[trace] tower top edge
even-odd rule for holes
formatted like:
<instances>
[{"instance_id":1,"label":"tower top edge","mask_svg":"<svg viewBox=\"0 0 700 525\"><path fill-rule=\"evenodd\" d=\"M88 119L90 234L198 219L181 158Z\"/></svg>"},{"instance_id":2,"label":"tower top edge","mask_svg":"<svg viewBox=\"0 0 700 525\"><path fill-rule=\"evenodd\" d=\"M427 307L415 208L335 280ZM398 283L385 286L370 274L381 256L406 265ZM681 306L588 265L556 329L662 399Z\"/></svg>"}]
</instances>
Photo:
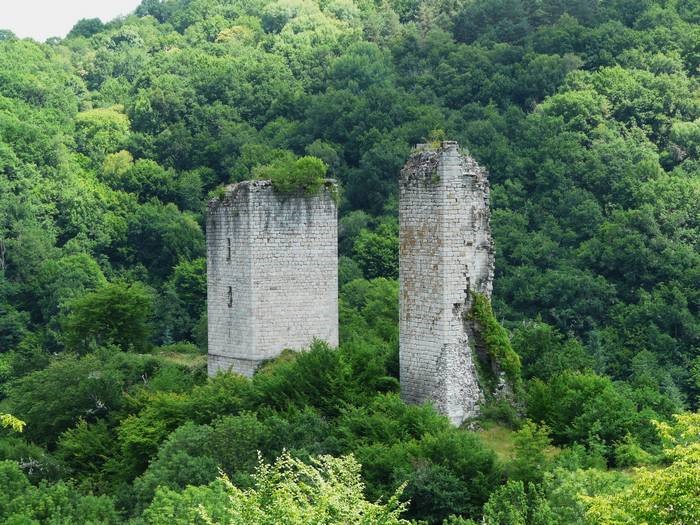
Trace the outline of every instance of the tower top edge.
<instances>
[{"instance_id":1,"label":"tower top edge","mask_svg":"<svg viewBox=\"0 0 700 525\"><path fill-rule=\"evenodd\" d=\"M423 143L417 143L412 149L408 162L425 161L432 158L460 157L466 159L474 160L468 150L460 146L459 142L455 141L446 141Z\"/></svg>"},{"instance_id":2,"label":"tower top edge","mask_svg":"<svg viewBox=\"0 0 700 525\"><path fill-rule=\"evenodd\" d=\"M426 180L435 185L439 183L437 172L438 166L446 164L460 167L459 173L463 176L474 177L478 180L486 180L488 176L486 169L477 162L468 151L460 147L458 141L442 141L438 143L425 143L417 144L413 149L409 158L400 173L400 179L404 184L411 181Z\"/></svg>"},{"instance_id":3,"label":"tower top edge","mask_svg":"<svg viewBox=\"0 0 700 525\"><path fill-rule=\"evenodd\" d=\"M428 151L459 151L459 143L456 141L445 140L437 142L429 143L417 143L413 149L413 154Z\"/></svg>"},{"instance_id":4,"label":"tower top edge","mask_svg":"<svg viewBox=\"0 0 700 525\"><path fill-rule=\"evenodd\" d=\"M266 179L252 179L230 184L223 187L221 193L208 201L208 207L211 209L230 203L240 196L252 193L262 193L274 191L272 180ZM326 178L323 182L322 188L318 193L310 194L305 193L301 190L286 195L297 198L315 198L324 193L331 193L337 190L338 183L336 179Z\"/></svg>"}]
</instances>

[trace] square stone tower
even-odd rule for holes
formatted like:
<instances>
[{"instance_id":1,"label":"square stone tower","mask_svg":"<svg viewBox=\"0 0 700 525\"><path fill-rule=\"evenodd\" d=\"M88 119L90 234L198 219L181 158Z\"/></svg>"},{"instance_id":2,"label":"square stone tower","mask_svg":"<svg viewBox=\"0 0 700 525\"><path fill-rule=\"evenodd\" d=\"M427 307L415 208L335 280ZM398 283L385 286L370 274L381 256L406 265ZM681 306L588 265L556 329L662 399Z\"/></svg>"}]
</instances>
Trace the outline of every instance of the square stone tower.
<instances>
[{"instance_id":1,"label":"square stone tower","mask_svg":"<svg viewBox=\"0 0 700 525\"><path fill-rule=\"evenodd\" d=\"M262 361L277 357L285 348L300 349L308 346L315 338L327 341L332 346L338 346L338 288L337 209L333 194L336 184L329 179L317 194L280 194L274 190L270 181L247 181L226 187L223 197L210 201L207 215L208 327L208 373L213 376L218 370L231 370L250 377Z\"/></svg>"},{"instance_id":2,"label":"square stone tower","mask_svg":"<svg viewBox=\"0 0 700 525\"><path fill-rule=\"evenodd\" d=\"M467 316L472 306L472 291L491 297L494 268L494 252L490 229L489 190L486 172L469 156L461 154L457 142L444 142L438 147L418 146L402 171L399 184L400 256L400 370L401 392L404 400L411 403L431 402L456 425L478 414L483 395L477 373L475 325Z\"/></svg>"}]
</instances>

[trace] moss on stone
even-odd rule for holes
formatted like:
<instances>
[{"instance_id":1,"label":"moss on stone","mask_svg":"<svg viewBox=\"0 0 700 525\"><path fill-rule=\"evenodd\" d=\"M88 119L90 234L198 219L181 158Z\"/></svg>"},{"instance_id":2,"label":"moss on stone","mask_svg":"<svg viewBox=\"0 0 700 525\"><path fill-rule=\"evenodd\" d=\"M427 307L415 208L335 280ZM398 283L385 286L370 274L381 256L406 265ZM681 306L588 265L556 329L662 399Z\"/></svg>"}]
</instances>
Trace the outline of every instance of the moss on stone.
<instances>
[{"instance_id":1,"label":"moss on stone","mask_svg":"<svg viewBox=\"0 0 700 525\"><path fill-rule=\"evenodd\" d=\"M504 372L511 384L517 389L521 382L521 364L519 356L512 348L507 331L503 328L495 317L489 300L482 294L474 293L472 309L469 316L478 323L480 336L484 343L490 358L499 370Z\"/></svg>"}]
</instances>

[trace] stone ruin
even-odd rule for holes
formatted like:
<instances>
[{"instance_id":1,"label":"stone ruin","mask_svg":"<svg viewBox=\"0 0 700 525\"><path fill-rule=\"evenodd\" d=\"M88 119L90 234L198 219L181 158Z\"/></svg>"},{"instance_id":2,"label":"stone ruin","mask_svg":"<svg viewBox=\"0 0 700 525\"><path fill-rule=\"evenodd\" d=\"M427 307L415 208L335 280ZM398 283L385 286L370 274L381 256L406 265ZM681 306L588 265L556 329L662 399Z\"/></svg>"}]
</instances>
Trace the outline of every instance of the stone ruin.
<instances>
[{"instance_id":1,"label":"stone ruin","mask_svg":"<svg viewBox=\"0 0 700 525\"><path fill-rule=\"evenodd\" d=\"M474 291L490 299L494 273L494 251L490 228L489 187L486 172L469 156L461 153L456 142L443 142L436 148L419 145L401 172L399 184L400 260L400 378L402 399L410 403L431 402L456 425L477 415L484 397L477 371L477 328L469 316Z\"/></svg>"},{"instance_id":2,"label":"stone ruin","mask_svg":"<svg viewBox=\"0 0 700 525\"><path fill-rule=\"evenodd\" d=\"M409 403L430 402L456 426L477 415L484 395L478 376L479 329L469 315L475 292L490 298L494 273L494 250L490 230L489 187L486 173L470 156L461 153L457 143L444 141L436 147L418 145L401 173L399 184L400 259L400 377L402 398ZM286 348L298 349L308 347L316 338L338 346L338 286L337 207L333 197L334 183L329 180L317 195L275 193L270 181L247 181L226 187L223 197L210 201L207 220L209 375L228 369L250 377L263 361L275 358Z\"/></svg>"},{"instance_id":3,"label":"stone ruin","mask_svg":"<svg viewBox=\"0 0 700 525\"><path fill-rule=\"evenodd\" d=\"M270 181L255 180L238 183L227 187L222 197L209 202L206 233L207 242L208 374L213 375L220 370L232 370L250 377L262 362L275 358L286 348L298 349L307 347L316 339L324 340L333 346L338 346L338 283L337 206L334 198L335 182L328 180L317 194L280 194L274 190Z\"/></svg>"}]
</instances>

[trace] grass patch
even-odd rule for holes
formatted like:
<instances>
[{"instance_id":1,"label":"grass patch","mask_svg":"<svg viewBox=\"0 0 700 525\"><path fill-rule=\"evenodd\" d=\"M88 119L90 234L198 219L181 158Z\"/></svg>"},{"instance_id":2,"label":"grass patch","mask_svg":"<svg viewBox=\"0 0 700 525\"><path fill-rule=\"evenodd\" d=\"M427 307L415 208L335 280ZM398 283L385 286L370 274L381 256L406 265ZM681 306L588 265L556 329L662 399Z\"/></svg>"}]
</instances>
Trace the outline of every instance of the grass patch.
<instances>
[{"instance_id":1,"label":"grass patch","mask_svg":"<svg viewBox=\"0 0 700 525\"><path fill-rule=\"evenodd\" d=\"M494 451L501 462L507 463L513 460L516 454L515 441L515 437L518 431L500 424L486 421L481 423L481 428L477 432L487 447ZM544 454L546 459L551 462L561 453L561 449L553 445L549 445L544 450Z\"/></svg>"},{"instance_id":2,"label":"grass patch","mask_svg":"<svg viewBox=\"0 0 700 525\"><path fill-rule=\"evenodd\" d=\"M513 459L514 455L514 442L513 437L516 432L505 426L499 424L487 422L482 422L482 429L477 432L487 446L494 451L501 462L507 462Z\"/></svg>"}]
</instances>

